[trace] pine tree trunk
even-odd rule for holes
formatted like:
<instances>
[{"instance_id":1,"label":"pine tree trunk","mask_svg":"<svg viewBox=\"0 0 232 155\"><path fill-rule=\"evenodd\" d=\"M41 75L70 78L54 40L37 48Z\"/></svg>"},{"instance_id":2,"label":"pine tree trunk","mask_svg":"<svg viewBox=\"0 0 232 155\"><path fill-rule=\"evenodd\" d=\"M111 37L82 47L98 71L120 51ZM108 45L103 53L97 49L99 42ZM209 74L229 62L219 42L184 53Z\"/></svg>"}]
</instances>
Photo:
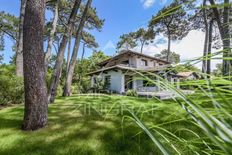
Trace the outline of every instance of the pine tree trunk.
<instances>
[{"instance_id":1,"label":"pine tree trunk","mask_svg":"<svg viewBox=\"0 0 232 155\"><path fill-rule=\"evenodd\" d=\"M171 41L171 37L169 31L168 34L169 32L168 37L168 43L167 56L166 61L168 61L169 63L170 59L170 55Z\"/></svg>"},{"instance_id":2,"label":"pine tree trunk","mask_svg":"<svg viewBox=\"0 0 232 155\"><path fill-rule=\"evenodd\" d=\"M81 39L81 34L84 27L85 21L86 21L89 7L91 6L92 0L88 0L79 25L78 28L76 35L75 43L71 59L68 72L68 76L66 77L65 88L64 86L63 96L70 96L71 94L71 87L73 75L77 59L77 56L80 43Z\"/></svg>"},{"instance_id":3,"label":"pine tree trunk","mask_svg":"<svg viewBox=\"0 0 232 155\"><path fill-rule=\"evenodd\" d=\"M214 16L216 20L219 30L220 34L223 44L223 58L225 58L231 55L230 43L229 26L229 8L228 3L229 5L229 0L224 0L224 5L225 3L223 14L223 24L221 21L221 15L217 7L212 7L213 13L214 11ZM222 70L222 74L225 75L229 75L230 71L230 69L231 65L229 60L223 60ZM209 0L211 6L216 6L215 1L213 0Z\"/></svg>"},{"instance_id":4,"label":"pine tree trunk","mask_svg":"<svg viewBox=\"0 0 232 155\"><path fill-rule=\"evenodd\" d=\"M56 30L58 19L59 11L58 13L59 9L59 0L57 0L55 5L54 16L52 25L52 29L51 29L48 41L48 44L45 56L45 73L47 73L49 63L51 58L52 52L51 53L53 43L54 37Z\"/></svg>"},{"instance_id":5,"label":"pine tree trunk","mask_svg":"<svg viewBox=\"0 0 232 155\"><path fill-rule=\"evenodd\" d=\"M67 50L68 54L67 52L67 57L66 70L66 74L65 76L67 79L69 67L70 63L70 59L71 47L71 41L72 33L69 37L68 46L68 52Z\"/></svg>"},{"instance_id":6,"label":"pine tree trunk","mask_svg":"<svg viewBox=\"0 0 232 155\"><path fill-rule=\"evenodd\" d=\"M224 5L223 20L223 48L224 52L223 53L223 58L229 57L231 56L230 37L230 30L229 25L230 27L229 20L229 14L230 10L228 4L229 4L229 0L224 0L224 3L225 7ZM230 72L231 64L231 60L223 60L223 75L227 76L231 74Z\"/></svg>"},{"instance_id":7,"label":"pine tree trunk","mask_svg":"<svg viewBox=\"0 0 232 155\"><path fill-rule=\"evenodd\" d=\"M70 35L69 38L68 47L67 60L66 73L66 77L67 77L69 65L70 63L70 59L71 47L71 43L72 35Z\"/></svg>"},{"instance_id":8,"label":"pine tree trunk","mask_svg":"<svg viewBox=\"0 0 232 155\"><path fill-rule=\"evenodd\" d=\"M21 52L16 52L16 76L21 77L23 77L23 54L21 49ZM19 49L22 48L23 48L22 45L19 45Z\"/></svg>"},{"instance_id":9,"label":"pine tree trunk","mask_svg":"<svg viewBox=\"0 0 232 155\"><path fill-rule=\"evenodd\" d=\"M19 31L17 42L16 57L16 75L22 77L23 75L23 25L24 21L25 9L27 0L21 0L20 16Z\"/></svg>"},{"instance_id":10,"label":"pine tree trunk","mask_svg":"<svg viewBox=\"0 0 232 155\"><path fill-rule=\"evenodd\" d=\"M67 28L60 44L57 56L57 58L54 69L53 74L51 78L51 82L49 91L48 96L48 101L51 103L53 103L55 99L57 88L59 84L60 74L61 76L62 67L64 56L65 49L68 41L68 37L72 31L73 27L74 27L75 19L76 15L81 3L81 0L75 0L73 8L71 13L69 19L67 26Z\"/></svg>"},{"instance_id":11,"label":"pine tree trunk","mask_svg":"<svg viewBox=\"0 0 232 155\"><path fill-rule=\"evenodd\" d=\"M47 102L44 64L43 40L44 25L45 17L45 0L28 0L26 6L25 13L25 17L23 29L23 37L24 35L23 44L23 56L24 76L25 104L24 119L22 127L23 130L34 130L42 128L46 125L47 121L47 113L48 109Z\"/></svg>"},{"instance_id":12,"label":"pine tree trunk","mask_svg":"<svg viewBox=\"0 0 232 155\"><path fill-rule=\"evenodd\" d=\"M141 53L142 54L143 53L143 49L145 42L144 40L141 44L140 54Z\"/></svg>"},{"instance_id":13,"label":"pine tree trunk","mask_svg":"<svg viewBox=\"0 0 232 155\"><path fill-rule=\"evenodd\" d=\"M211 57L210 59L212 44L212 40L213 26L213 20L211 20L210 23L209 27L209 31L208 46L208 50L207 55L208 53L207 60L207 68L206 73L209 75L211 72Z\"/></svg>"},{"instance_id":14,"label":"pine tree trunk","mask_svg":"<svg viewBox=\"0 0 232 155\"><path fill-rule=\"evenodd\" d=\"M206 73L207 67L207 63L206 58L208 50L208 40L209 36L208 23L207 19L206 10L203 8L203 14L205 29L205 33L204 48L203 53L202 68L202 72L205 73ZM206 0L204 0L203 2L203 6L204 8L206 5Z\"/></svg>"},{"instance_id":15,"label":"pine tree trunk","mask_svg":"<svg viewBox=\"0 0 232 155\"><path fill-rule=\"evenodd\" d=\"M78 80L79 91L81 94L81 91L82 93L81 88L82 74L80 73L78 74L78 78L79 82ZM83 43L83 49L82 51L81 62L84 58L85 52L85 49L86 43Z\"/></svg>"},{"instance_id":16,"label":"pine tree trunk","mask_svg":"<svg viewBox=\"0 0 232 155\"><path fill-rule=\"evenodd\" d=\"M83 43L83 49L82 53L81 60L83 60L85 53L85 49L86 43Z\"/></svg>"}]
</instances>

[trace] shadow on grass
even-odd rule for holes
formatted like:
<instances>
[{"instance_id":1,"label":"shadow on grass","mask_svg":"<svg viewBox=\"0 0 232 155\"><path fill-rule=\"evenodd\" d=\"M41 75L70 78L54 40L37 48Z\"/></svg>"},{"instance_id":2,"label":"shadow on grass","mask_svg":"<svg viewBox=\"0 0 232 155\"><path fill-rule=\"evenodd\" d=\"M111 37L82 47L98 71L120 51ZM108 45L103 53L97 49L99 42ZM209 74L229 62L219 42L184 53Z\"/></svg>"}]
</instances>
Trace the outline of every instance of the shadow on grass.
<instances>
[{"instance_id":1,"label":"shadow on grass","mask_svg":"<svg viewBox=\"0 0 232 155\"><path fill-rule=\"evenodd\" d=\"M95 98L72 97L68 98L59 98L56 104L49 105L49 124L43 129L32 132L25 132L20 130L23 116L23 110L22 105L12 108L7 108L1 111L0 112L0 154L15 154L19 155L24 154L74 154L89 154L140 154L160 154L154 147L149 138L143 134L139 137L134 135L140 131L136 125L128 123L122 132L121 124L122 118L121 116L112 116L106 119L97 112L95 108L90 108L90 114L86 112L84 108L78 107L84 104L96 104L103 103L112 104L119 101L113 98L103 98L99 97Z\"/></svg>"}]
</instances>

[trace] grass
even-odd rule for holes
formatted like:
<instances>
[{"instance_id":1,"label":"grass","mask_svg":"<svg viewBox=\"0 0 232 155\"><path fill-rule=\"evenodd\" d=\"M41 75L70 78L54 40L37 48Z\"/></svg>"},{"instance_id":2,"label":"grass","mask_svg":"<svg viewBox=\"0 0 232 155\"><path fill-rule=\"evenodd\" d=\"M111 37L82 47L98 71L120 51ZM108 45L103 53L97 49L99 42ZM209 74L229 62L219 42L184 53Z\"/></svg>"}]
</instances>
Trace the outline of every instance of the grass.
<instances>
[{"instance_id":1,"label":"grass","mask_svg":"<svg viewBox=\"0 0 232 155\"><path fill-rule=\"evenodd\" d=\"M170 150L171 154L188 154L208 152L211 148L216 155L218 147L214 145L198 126L193 122L191 118L178 104L171 101L167 101L163 102L155 99L138 98L114 95L116 96L76 96L65 98L58 98L55 103L49 106L49 123L45 128L34 132L25 132L20 130L23 116L23 105L18 105L0 110L0 154L28 154L32 155L47 154L162 154L157 147L151 140L149 136L133 121L133 114L141 121L152 134L159 138L161 143ZM210 99L201 96L198 103L210 110ZM227 96L228 101L232 99L232 96ZM202 141L207 142L206 146Z\"/></svg>"}]
</instances>

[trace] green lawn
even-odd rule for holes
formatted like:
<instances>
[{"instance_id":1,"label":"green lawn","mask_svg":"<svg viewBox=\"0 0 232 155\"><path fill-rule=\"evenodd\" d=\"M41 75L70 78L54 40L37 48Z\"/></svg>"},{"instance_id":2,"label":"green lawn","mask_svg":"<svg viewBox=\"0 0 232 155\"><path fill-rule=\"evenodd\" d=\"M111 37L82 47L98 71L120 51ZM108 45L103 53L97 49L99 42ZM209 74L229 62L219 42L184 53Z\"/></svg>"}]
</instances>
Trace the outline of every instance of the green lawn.
<instances>
[{"instance_id":1,"label":"green lawn","mask_svg":"<svg viewBox=\"0 0 232 155\"><path fill-rule=\"evenodd\" d=\"M191 118L186 113L178 104L170 101L163 102L153 99L138 98L122 96L75 96L66 98L58 98L54 104L49 105L49 121L46 127L37 131L31 132L25 132L20 130L20 126L22 122L23 114L23 105L18 105L0 110L0 154L24 154L28 155L37 154L51 155L56 154L111 154L140 154L144 155L155 154L161 154L159 150L152 141L135 122L132 121L130 111L134 113L149 129L154 135L160 139L164 146L170 148L173 155L179 152L186 155L191 154L195 151L200 152L208 149L202 142L202 140L209 141L199 128L193 123ZM209 104L206 98L199 98L199 104ZM211 148L215 148L210 142L208 144Z\"/></svg>"}]
</instances>

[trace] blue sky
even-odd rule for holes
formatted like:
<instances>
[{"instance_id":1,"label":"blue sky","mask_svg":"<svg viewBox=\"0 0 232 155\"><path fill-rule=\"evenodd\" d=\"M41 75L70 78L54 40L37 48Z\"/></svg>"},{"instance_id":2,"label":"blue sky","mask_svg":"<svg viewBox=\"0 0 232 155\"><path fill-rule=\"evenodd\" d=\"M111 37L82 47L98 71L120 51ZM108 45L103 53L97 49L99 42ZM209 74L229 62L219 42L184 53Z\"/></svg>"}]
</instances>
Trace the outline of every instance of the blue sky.
<instances>
[{"instance_id":1,"label":"blue sky","mask_svg":"<svg viewBox=\"0 0 232 155\"><path fill-rule=\"evenodd\" d=\"M97 11L100 18L105 19L105 23L101 32L93 31L92 33L95 37L100 46L98 50L103 50L108 55L112 55L115 53L115 49L112 48L111 43L115 46L117 42L120 35L133 31L141 27L145 27L147 25L148 21L151 17L153 15L165 4L166 0L109 0L93 0L93 6L97 8ZM0 0L0 11L4 11L16 15L14 16L19 16L20 0ZM5 37L5 50L3 51L5 60L3 62L9 62L10 58L13 54L11 49L12 45L12 41ZM90 56L92 51L87 49L86 56Z\"/></svg>"},{"instance_id":2,"label":"blue sky","mask_svg":"<svg viewBox=\"0 0 232 155\"><path fill-rule=\"evenodd\" d=\"M161 4L159 3L155 3L148 8L144 8L144 3L140 0L95 0L94 6L98 9L98 13L100 17L104 18L106 20L105 23L104 27L101 33L95 35L101 46L104 50L104 46L106 46L108 42L113 42L111 43L116 44L120 35L124 33L129 33L127 32L133 31L141 27L147 26L148 21L151 17L154 14L161 8Z\"/></svg>"},{"instance_id":3,"label":"blue sky","mask_svg":"<svg viewBox=\"0 0 232 155\"><path fill-rule=\"evenodd\" d=\"M98 50L102 50L108 55L114 55L116 50L115 47L118 41L120 35L136 30L141 27L146 27L148 23L152 16L158 12L163 6L168 4L172 0L93 0L93 6L97 8L97 11L100 18L105 19L105 23L101 32L93 31L91 32L95 37L100 46ZM180 41L172 41L171 46L171 50L181 55L181 60L187 60L202 56L203 47L204 39L204 33L198 30L195 30L190 32L187 36ZM144 47L143 53L153 56L163 50L167 48L167 39L161 34L155 37L154 43ZM5 11L18 16L20 7L20 0L0 0L0 11ZM7 38L5 40L6 43L4 52L4 62L6 63L10 61L10 58L13 54L11 47L12 47L12 41ZM212 61L212 68L215 68L216 63L220 63L222 61L218 61L214 60L216 61ZM87 57L92 54L92 50L88 49L85 56ZM201 62L195 65L201 69ZM47 18L51 17L52 13L47 13ZM81 54L82 46L80 46L79 57ZM46 42L44 47L46 50ZM140 47L136 48L140 50ZM214 48L212 52L215 52Z\"/></svg>"}]
</instances>

